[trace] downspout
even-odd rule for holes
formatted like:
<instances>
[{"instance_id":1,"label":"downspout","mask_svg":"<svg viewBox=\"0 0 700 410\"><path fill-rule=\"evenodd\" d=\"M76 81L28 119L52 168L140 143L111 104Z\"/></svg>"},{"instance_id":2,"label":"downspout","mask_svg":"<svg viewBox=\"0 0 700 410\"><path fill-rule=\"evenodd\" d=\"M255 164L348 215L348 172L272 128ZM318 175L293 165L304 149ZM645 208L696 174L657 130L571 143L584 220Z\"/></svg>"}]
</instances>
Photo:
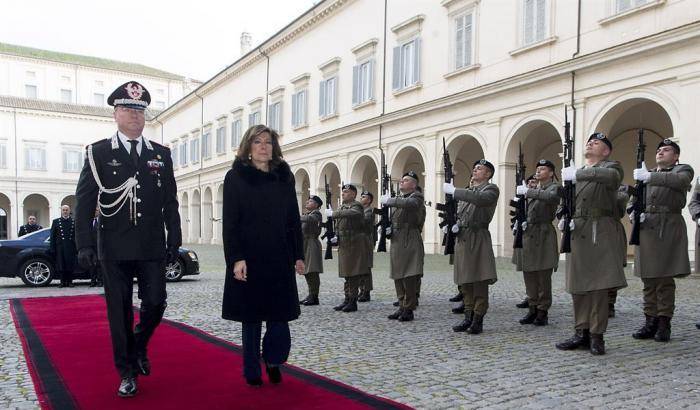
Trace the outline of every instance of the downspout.
<instances>
[{"instance_id":1,"label":"downspout","mask_svg":"<svg viewBox=\"0 0 700 410\"><path fill-rule=\"evenodd\" d=\"M269 87L269 80L270 64L270 60L269 55L262 50L262 46L258 47L258 52L266 58L266 80L264 109L265 115L261 119L261 123L268 126L268 109Z\"/></svg>"},{"instance_id":2,"label":"downspout","mask_svg":"<svg viewBox=\"0 0 700 410\"><path fill-rule=\"evenodd\" d=\"M201 100L200 127L200 133L199 156L199 162L200 166L198 176L198 189L200 196L200 209L199 232L199 239L201 242L202 236L202 223L201 219L203 200L203 195L201 187L201 175L203 168L203 151L202 140L203 134L202 134L204 122L204 101L203 97L198 94L196 89L193 94Z\"/></svg>"}]
</instances>

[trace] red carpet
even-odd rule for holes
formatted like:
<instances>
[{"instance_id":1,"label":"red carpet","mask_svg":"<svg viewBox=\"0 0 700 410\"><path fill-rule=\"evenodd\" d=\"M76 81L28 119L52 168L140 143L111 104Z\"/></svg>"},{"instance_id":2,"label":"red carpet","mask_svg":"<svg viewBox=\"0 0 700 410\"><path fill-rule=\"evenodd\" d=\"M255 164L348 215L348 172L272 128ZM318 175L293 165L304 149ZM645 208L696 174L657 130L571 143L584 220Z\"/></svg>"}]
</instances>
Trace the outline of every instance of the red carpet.
<instances>
[{"instance_id":1,"label":"red carpet","mask_svg":"<svg viewBox=\"0 0 700 410\"><path fill-rule=\"evenodd\" d=\"M264 374L265 385L259 389L247 387L242 376L242 359L240 347L183 324L165 320L161 323L149 345L149 351L153 372L149 377L139 377L139 393L135 398L123 399L116 396L119 379L113 364L104 297L91 295L67 297L16 299L10 301L13 318L22 341L26 358L42 408L47 409L190 409L328 409L409 408L404 405L364 393L356 389L293 366L286 365L282 368L284 380L280 385L271 385Z\"/></svg>"}]
</instances>

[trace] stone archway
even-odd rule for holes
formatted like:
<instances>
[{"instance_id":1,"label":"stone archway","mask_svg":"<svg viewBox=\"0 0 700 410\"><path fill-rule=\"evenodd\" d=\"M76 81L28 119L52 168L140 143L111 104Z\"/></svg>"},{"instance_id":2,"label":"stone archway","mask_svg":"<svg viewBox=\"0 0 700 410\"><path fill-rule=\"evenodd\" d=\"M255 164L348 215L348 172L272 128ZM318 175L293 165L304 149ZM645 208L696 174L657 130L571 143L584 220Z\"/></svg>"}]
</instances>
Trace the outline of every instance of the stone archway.
<instances>
[{"instance_id":1,"label":"stone archway","mask_svg":"<svg viewBox=\"0 0 700 410\"><path fill-rule=\"evenodd\" d=\"M378 167L374 160L369 155L364 155L355 161L351 174L351 182L357 186L358 190L358 194L363 191L366 190L373 194L375 198L378 198L380 193L381 187Z\"/></svg>"},{"instance_id":2,"label":"stone archway","mask_svg":"<svg viewBox=\"0 0 700 410\"><path fill-rule=\"evenodd\" d=\"M394 157L390 173L395 186L397 181L399 181L406 172L413 171L419 176L419 186L424 186L425 182L425 161L423 156L419 150L412 146L405 146L398 151Z\"/></svg>"},{"instance_id":3,"label":"stone archway","mask_svg":"<svg viewBox=\"0 0 700 410\"><path fill-rule=\"evenodd\" d=\"M0 239L9 239L11 234L11 229L10 231L11 223L11 202L9 198L4 194L0 193Z\"/></svg>"},{"instance_id":4,"label":"stone archway","mask_svg":"<svg viewBox=\"0 0 700 410\"><path fill-rule=\"evenodd\" d=\"M61 208L63 205L67 205L70 207L72 216L74 215L75 207L75 206L77 202L75 195L68 195L61 200ZM60 208L59 210L59 216L60 214Z\"/></svg>"},{"instance_id":5,"label":"stone archway","mask_svg":"<svg viewBox=\"0 0 700 410\"><path fill-rule=\"evenodd\" d=\"M298 207L299 205L300 212L303 212L305 205L306 200L310 197L310 178L308 173L305 169L301 168L295 172L295 189L297 197Z\"/></svg>"},{"instance_id":6,"label":"stone archway","mask_svg":"<svg viewBox=\"0 0 700 410\"><path fill-rule=\"evenodd\" d=\"M210 187L206 187L204 193L202 204L201 213L201 233L202 231L201 239L201 243L209 244L212 240L213 230L213 201L212 192Z\"/></svg>"},{"instance_id":7,"label":"stone archway","mask_svg":"<svg viewBox=\"0 0 700 410\"><path fill-rule=\"evenodd\" d=\"M33 215L37 217L37 223L43 227L50 227L51 220L50 219L50 211L48 199L43 195L34 193L25 197L23 201L23 217L22 224L26 223L28 216Z\"/></svg>"},{"instance_id":8,"label":"stone archway","mask_svg":"<svg viewBox=\"0 0 700 410\"><path fill-rule=\"evenodd\" d=\"M319 175L318 187L317 192L321 193L320 197L324 202L324 206L329 205L336 210L341 202L340 195L341 182L339 168L335 163L329 162L323 166ZM331 204L328 205L324 194L325 190L324 180L328 182L332 195Z\"/></svg>"}]
</instances>

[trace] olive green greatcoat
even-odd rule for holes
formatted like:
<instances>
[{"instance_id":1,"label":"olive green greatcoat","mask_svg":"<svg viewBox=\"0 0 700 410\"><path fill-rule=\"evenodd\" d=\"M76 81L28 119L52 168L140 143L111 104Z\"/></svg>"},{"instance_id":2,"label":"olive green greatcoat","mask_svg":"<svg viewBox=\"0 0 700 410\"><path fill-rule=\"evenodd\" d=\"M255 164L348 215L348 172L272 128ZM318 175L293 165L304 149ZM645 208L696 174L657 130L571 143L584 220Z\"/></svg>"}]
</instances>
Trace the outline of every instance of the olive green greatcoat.
<instances>
[{"instance_id":1,"label":"olive green greatcoat","mask_svg":"<svg viewBox=\"0 0 700 410\"><path fill-rule=\"evenodd\" d=\"M688 206L688 209L692 218L695 223L695 237L694 241L695 255L695 271L696 273L700 272L700 250L698 245L700 242L700 226L697 225L697 223L700 218L700 185L696 182L691 199Z\"/></svg>"},{"instance_id":2,"label":"olive green greatcoat","mask_svg":"<svg viewBox=\"0 0 700 410\"><path fill-rule=\"evenodd\" d=\"M305 266L305 273L323 273L323 268L322 249L319 237L321 230L322 215L320 211L316 209L301 216L303 240L303 246Z\"/></svg>"},{"instance_id":3,"label":"olive green greatcoat","mask_svg":"<svg viewBox=\"0 0 700 410\"><path fill-rule=\"evenodd\" d=\"M486 182L478 186L465 189L456 189L453 195L455 200L458 200L458 225L460 229L456 239L454 258L454 282L458 285L486 281L492 284L496 282L497 276L495 261L490 233L488 228L496 209L499 195L499 188L494 184Z\"/></svg>"},{"instance_id":4,"label":"olive green greatcoat","mask_svg":"<svg viewBox=\"0 0 700 410\"><path fill-rule=\"evenodd\" d=\"M374 248L376 241L375 216L373 206L369 206L364 209L364 215L365 231L366 237L368 244L368 267L371 268L373 267L373 260Z\"/></svg>"},{"instance_id":5,"label":"olive green greatcoat","mask_svg":"<svg viewBox=\"0 0 700 410\"><path fill-rule=\"evenodd\" d=\"M690 275L690 264L687 250L688 244L686 223L680 211L685 207L687 193L690 189L694 174L693 169L687 164L678 164L670 168L658 171L652 170L650 177L646 184L646 199L645 218L640 230L640 245L635 247L635 260L634 271L635 275L645 279L652 278L677 277ZM635 201L633 196L631 203Z\"/></svg>"},{"instance_id":6,"label":"olive green greatcoat","mask_svg":"<svg viewBox=\"0 0 700 410\"><path fill-rule=\"evenodd\" d=\"M559 256L556 231L552 223L561 197L561 186L554 181L550 181L537 188L529 188L526 195L527 201L527 222L526 229L523 235L523 246L520 260L521 264L517 269L526 272L531 272L557 268Z\"/></svg>"},{"instance_id":7,"label":"olive green greatcoat","mask_svg":"<svg viewBox=\"0 0 700 410\"><path fill-rule=\"evenodd\" d=\"M618 188L617 197L617 207L615 217L620 220L625 217L629 199L628 188L626 185L622 185ZM620 248L622 256L623 263L623 267L627 265L627 246L628 242L626 233L624 227L621 222L618 228L618 235L620 243Z\"/></svg>"},{"instance_id":8,"label":"olive green greatcoat","mask_svg":"<svg viewBox=\"0 0 700 410\"><path fill-rule=\"evenodd\" d=\"M390 278L395 280L423 274L424 258L424 249L423 240L421 235L426 216L424 197L421 192L415 191L414 192L389 199L386 205L393 207L391 216L392 228L390 255Z\"/></svg>"},{"instance_id":9,"label":"olive green greatcoat","mask_svg":"<svg viewBox=\"0 0 700 410\"><path fill-rule=\"evenodd\" d=\"M573 221L575 225L571 235L571 253L567 255L566 265L565 288L570 294L580 294L597 290L622 288L627 286L624 274L620 237L621 223L618 217L617 190L625 174L617 161L604 160L594 165L578 169L576 173L576 210Z\"/></svg>"},{"instance_id":10,"label":"olive green greatcoat","mask_svg":"<svg viewBox=\"0 0 700 410\"><path fill-rule=\"evenodd\" d=\"M339 277L352 277L367 274L369 269L368 264L368 253L367 249L368 243L365 232L364 213L364 209L359 201L354 201L344 202L338 210L333 212L332 216L336 222L336 227L335 229L338 240Z\"/></svg>"}]
</instances>

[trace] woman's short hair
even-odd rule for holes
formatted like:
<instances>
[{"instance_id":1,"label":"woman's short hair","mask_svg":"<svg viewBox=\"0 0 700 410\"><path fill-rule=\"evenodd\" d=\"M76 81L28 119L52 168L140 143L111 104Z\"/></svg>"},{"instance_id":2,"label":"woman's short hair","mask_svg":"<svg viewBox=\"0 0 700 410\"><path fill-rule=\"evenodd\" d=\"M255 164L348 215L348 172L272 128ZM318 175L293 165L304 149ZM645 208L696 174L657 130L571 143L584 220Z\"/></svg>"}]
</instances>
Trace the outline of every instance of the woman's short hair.
<instances>
[{"instance_id":1,"label":"woman's short hair","mask_svg":"<svg viewBox=\"0 0 700 410\"><path fill-rule=\"evenodd\" d=\"M270 162L270 167L273 168L283 162L283 158L279 142L279 135L275 130L260 124L249 127L244 134L237 151L236 158L240 161L252 166L251 152L254 139L262 133L268 133L271 137L272 147L272 158Z\"/></svg>"}]
</instances>

